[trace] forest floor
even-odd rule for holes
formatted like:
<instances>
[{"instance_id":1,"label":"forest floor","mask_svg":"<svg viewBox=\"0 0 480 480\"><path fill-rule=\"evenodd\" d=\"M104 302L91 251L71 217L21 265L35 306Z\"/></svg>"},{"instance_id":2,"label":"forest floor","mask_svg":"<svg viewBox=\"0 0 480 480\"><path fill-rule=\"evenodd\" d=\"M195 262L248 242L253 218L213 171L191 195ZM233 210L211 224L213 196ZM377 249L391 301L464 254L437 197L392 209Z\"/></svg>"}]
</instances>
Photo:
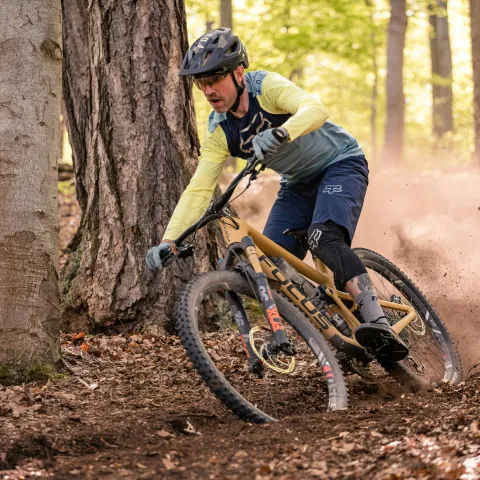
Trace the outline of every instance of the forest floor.
<instances>
[{"instance_id":1,"label":"forest floor","mask_svg":"<svg viewBox=\"0 0 480 480\"><path fill-rule=\"evenodd\" d=\"M372 383L353 376L348 377L351 398L349 410L330 412L322 411L315 395L302 396L301 413L271 424L255 425L237 419L213 396L191 366L177 337L159 338L151 335L89 336L62 334L62 353L68 365L55 379L12 387L0 387L0 479L52 478L59 479L157 479L161 478L210 479L368 479L383 480L406 479L454 479L471 480L480 478L480 439L479 412L480 375L474 375L458 386L443 385L427 393L409 394L388 377ZM61 197L61 248L78 226L78 206L69 195Z\"/></svg>"},{"instance_id":2,"label":"forest floor","mask_svg":"<svg viewBox=\"0 0 480 480\"><path fill-rule=\"evenodd\" d=\"M404 391L388 378L372 383L350 376L351 407L347 410L332 412L321 411L314 394L302 398L301 413L271 424L255 425L237 419L213 396L192 368L177 337L162 339L149 336L88 336L78 343L71 342L71 335L63 335L63 354L71 369L51 381L0 389L0 469L0 479L46 478L65 479L147 479L170 478L201 479L379 479L480 479L480 451L479 410L480 376L474 376L459 386L443 386L429 392L415 395Z\"/></svg>"}]
</instances>

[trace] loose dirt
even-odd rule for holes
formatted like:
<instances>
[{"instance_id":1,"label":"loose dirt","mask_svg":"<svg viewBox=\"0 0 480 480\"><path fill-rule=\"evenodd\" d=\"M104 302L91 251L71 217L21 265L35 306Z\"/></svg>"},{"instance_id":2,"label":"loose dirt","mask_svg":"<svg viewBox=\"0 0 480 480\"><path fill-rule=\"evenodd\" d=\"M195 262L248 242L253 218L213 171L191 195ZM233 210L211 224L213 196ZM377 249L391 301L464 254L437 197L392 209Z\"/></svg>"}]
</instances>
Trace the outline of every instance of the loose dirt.
<instances>
[{"instance_id":1,"label":"loose dirt","mask_svg":"<svg viewBox=\"0 0 480 480\"><path fill-rule=\"evenodd\" d=\"M466 383L457 387L443 386L421 396L407 393L386 377L373 384L350 376L351 408L345 411L317 412L315 394L306 398L302 409L310 414L289 417L279 422L260 426L241 421L228 412L207 389L186 359L178 338L162 339L150 336L134 335L130 337L85 337L83 346L69 342L70 336L63 336L63 354L75 375L66 370L62 378L43 383L0 389L1 402L0 478L113 479L155 479L159 478L218 479L366 479L480 479L480 446L478 397L480 386L480 376L474 376Z\"/></svg>"}]
</instances>

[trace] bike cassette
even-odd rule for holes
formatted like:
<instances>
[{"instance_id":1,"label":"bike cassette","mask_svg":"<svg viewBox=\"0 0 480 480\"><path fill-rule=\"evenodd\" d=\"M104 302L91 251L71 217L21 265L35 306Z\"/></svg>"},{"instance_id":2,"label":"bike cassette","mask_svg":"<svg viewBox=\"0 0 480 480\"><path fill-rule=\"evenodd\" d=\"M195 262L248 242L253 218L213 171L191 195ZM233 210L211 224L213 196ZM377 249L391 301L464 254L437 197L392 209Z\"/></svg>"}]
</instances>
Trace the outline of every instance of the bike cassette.
<instances>
[{"instance_id":1,"label":"bike cassette","mask_svg":"<svg viewBox=\"0 0 480 480\"><path fill-rule=\"evenodd\" d=\"M426 329L424 322L420 316L416 315L416 317L406 328L416 335L421 336L425 335ZM386 317L391 326L392 326L400 320L406 316L407 312L400 312L389 309L385 311ZM408 302L406 303L399 295L392 294L389 301L393 303L412 306ZM407 333L404 329L399 335L406 344L409 345L409 338Z\"/></svg>"},{"instance_id":2,"label":"bike cassette","mask_svg":"<svg viewBox=\"0 0 480 480\"><path fill-rule=\"evenodd\" d=\"M293 345L290 341L285 344L277 345L271 343L260 337L255 338L254 334L261 331L260 327L256 326L251 329L249 333L249 340L253 351L258 358L269 368L279 373L287 374L292 373L295 367L295 359L293 355L295 354L295 349ZM255 342L260 343L259 347L256 346ZM289 363L285 362L289 359Z\"/></svg>"}]
</instances>

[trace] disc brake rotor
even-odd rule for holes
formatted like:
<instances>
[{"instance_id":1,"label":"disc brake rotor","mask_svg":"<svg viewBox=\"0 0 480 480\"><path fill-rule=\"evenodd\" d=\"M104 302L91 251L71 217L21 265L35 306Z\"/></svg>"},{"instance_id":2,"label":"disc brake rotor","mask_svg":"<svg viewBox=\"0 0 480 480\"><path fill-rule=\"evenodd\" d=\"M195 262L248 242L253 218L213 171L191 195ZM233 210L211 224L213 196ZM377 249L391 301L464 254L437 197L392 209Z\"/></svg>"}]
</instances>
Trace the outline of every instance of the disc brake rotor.
<instances>
[{"instance_id":1,"label":"disc brake rotor","mask_svg":"<svg viewBox=\"0 0 480 480\"><path fill-rule=\"evenodd\" d=\"M278 352L272 353L271 343L265 338L257 335L256 339L254 335L263 331L260 327L256 326L250 330L249 335L250 344L255 354L267 367L276 372L285 374L289 374L293 372L295 368L295 358L292 356L289 357L282 352Z\"/></svg>"}]
</instances>

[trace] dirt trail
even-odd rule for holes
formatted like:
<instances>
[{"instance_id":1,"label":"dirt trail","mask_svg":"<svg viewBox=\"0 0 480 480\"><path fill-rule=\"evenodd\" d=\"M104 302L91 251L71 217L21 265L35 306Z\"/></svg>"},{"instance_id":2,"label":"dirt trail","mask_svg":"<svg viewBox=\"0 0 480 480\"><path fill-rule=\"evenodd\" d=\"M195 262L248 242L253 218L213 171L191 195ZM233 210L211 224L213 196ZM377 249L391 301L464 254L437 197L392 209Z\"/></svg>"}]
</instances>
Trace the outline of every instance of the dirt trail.
<instances>
[{"instance_id":1,"label":"dirt trail","mask_svg":"<svg viewBox=\"0 0 480 480\"><path fill-rule=\"evenodd\" d=\"M64 354L83 383L71 375L43 384L0 389L0 429L0 478L111 479L125 478L142 480L164 478L207 479L361 479L388 480L409 478L470 480L480 478L480 439L478 419L478 398L480 377L474 377L465 385L454 388L447 386L420 396L406 393L388 378L374 384L350 376L352 406L349 410L330 413L318 411L313 394L302 407L309 415L293 416L274 424L258 426L236 419L209 392L187 361L178 338L172 337L167 340L137 335L129 338L100 336L85 339L90 351L81 353L80 345L63 343Z\"/></svg>"}]
</instances>

